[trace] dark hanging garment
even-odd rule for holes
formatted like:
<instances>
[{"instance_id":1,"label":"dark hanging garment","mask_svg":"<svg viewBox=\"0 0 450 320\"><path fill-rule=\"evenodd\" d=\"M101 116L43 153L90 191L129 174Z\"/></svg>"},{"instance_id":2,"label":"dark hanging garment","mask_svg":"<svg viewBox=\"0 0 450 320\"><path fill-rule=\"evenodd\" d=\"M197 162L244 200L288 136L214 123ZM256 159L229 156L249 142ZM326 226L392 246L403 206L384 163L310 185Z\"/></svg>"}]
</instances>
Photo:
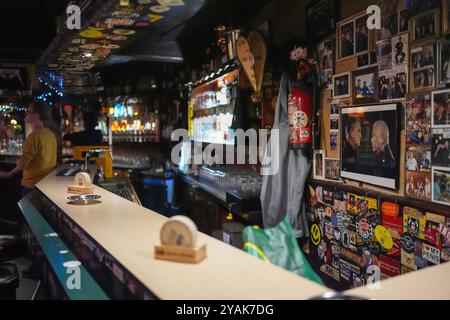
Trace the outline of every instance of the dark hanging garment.
<instances>
[{"instance_id":1,"label":"dark hanging garment","mask_svg":"<svg viewBox=\"0 0 450 320\"><path fill-rule=\"evenodd\" d=\"M311 166L309 160L298 150L292 150L289 146L288 96L291 90L291 83L289 79L288 74L284 72L281 79L280 88L275 113L275 118L273 129L278 129L278 135L273 132L267 146L265 155L262 166L262 171L264 175L262 191L260 198L261 202L264 228L272 228L279 224L286 216L295 232L297 238L303 237L307 234L306 221L306 215L302 209L303 197L306 181L310 171ZM277 140L272 142L273 138Z\"/></svg>"}]
</instances>

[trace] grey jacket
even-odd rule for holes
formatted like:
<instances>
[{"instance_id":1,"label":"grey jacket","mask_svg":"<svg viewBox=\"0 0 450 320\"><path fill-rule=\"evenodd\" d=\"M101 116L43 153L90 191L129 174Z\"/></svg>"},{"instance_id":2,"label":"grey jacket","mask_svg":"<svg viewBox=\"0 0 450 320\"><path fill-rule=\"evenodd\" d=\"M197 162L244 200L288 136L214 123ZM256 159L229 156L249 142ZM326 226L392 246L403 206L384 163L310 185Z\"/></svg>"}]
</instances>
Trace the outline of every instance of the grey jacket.
<instances>
[{"instance_id":1,"label":"grey jacket","mask_svg":"<svg viewBox=\"0 0 450 320\"><path fill-rule=\"evenodd\" d=\"M278 170L274 170L274 174L264 175L262 190L260 197L262 208L262 212L264 228L270 228L275 226L279 223L287 216L298 238L302 237L307 235L306 216L302 205L305 186L311 167L309 160L302 154L300 150L291 150L289 146L288 98L291 88L291 84L287 73L283 73L281 80L279 93L275 113L275 118L273 129L279 129L279 135L272 134L266 149L263 162L263 170L270 170L270 166L274 167L274 161L278 161ZM271 139L278 139L278 143L272 143Z\"/></svg>"}]
</instances>

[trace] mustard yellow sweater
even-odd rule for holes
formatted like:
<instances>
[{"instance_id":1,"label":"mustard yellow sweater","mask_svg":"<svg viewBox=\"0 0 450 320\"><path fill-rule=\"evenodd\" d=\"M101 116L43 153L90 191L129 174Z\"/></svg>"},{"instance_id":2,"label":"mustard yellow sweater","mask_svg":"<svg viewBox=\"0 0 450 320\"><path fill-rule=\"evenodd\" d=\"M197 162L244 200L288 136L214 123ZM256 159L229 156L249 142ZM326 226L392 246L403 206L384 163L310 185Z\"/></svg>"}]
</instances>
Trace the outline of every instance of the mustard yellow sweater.
<instances>
[{"instance_id":1,"label":"mustard yellow sweater","mask_svg":"<svg viewBox=\"0 0 450 320\"><path fill-rule=\"evenodd\" d=\"M32 132L27 138L23 147L23 155L17 160L17 165L23 172L22 185L28 188L34 188L35 184L53 170L56 165L57 151L57 144L55 136L52 131L46 128L42 128Z\"/></svg>"}]
</instances>

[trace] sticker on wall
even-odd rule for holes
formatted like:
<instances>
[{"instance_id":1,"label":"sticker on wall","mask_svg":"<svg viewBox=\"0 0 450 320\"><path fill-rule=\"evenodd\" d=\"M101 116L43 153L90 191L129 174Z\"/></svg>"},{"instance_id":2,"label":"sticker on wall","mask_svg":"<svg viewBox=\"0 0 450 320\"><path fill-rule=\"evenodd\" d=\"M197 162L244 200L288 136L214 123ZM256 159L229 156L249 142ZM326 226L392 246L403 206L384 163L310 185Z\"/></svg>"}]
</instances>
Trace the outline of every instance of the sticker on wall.
<instances>
[{"instance_id":1,"label":"sticker on wall","mask_svg":"<svg viewBox=\"0 0 450 320\"><path fill-rule=\"evenodd\" d=\"M364 218L357 222L356 228L359 236L361 237L363 241L367 242L369 241L371 236L372 236L372 226L367 222L368 221Z\"/></svg>"},{"instance_id":2,"label":"sticker on wall","mask_svg":"<svg viewBox=\"0 0 450 320\"><path fill-rule=\"evenodd\" d=\"M324 203L329 205L332 206L334 205L334 192L331 190L324 189L323 192L323 199Z\"/></svg>"},{"instance_id":3,"label":"sticker on wall","mask_svg":"<svg viewBox=\"0 0 450 320\"><path fill-rule=\"evenodd\" d=\"M403 234L403 218L400 214L395 216L389 214L385 214L383 211L382 216L382 225L388 230L391 235L393 239L397 239L398 240L400 239L402 234Z\"/></svg>"},{"instance_id":4,"label":"sticker on wall","mask_svg":"<svg viewBox=\"0 0 450 320\"><path fill-rule=\"evenodd\" d=\"M324 221L324 234L329 240L333 239L333 227L330 221Z\"/></svg>"},{"instance_id":5,"label":"sticker on wall","mask_svg":"<svg viewBox=\"0 0 450 320\"><path fill-rule=\"evenodd\" d=\"M322 240L318 246L317 248L318 256L319 259L322 260L324 259L326 250L327 250L327 246L324 240Z\"/></svg>"},{"instance_id":6,"label":"sticker on wall","mask_svg":"<svg viewBox=\"0 0 450 320\"><path fill-rule=\"evenodd\" d=\"M319 227L317 224L313 224L311 227L310 234L310 238L312 242L315 246L318 246L321 240L321 232Z\"/></svg>"},{"instance_id":7,"label":"sticker on wall","mask_svg":"<svg viewBox=\"0 0 450 320\"><path fill-rule=\"evenodd\" d=\"M341 232L339 228L335 227L334 229L333 227L333 235L334 239L338 242L340 242L341 236Z\"/></svg>"},{"instance_id":8,"label":"sticker on wall","mask_svg":"<svg viewBox=\"0 0 450 320\"><path fill-rule=\"evenodd\" d=\"M415 240L414 236L410 233L408 232L404 232L400 240L400 242L402 249L403 250L408 253L413 253L415 250Z\"/></svg>"},{"instance_id":9,"label":"sticker on wall","mask_svg":"<svg viewBox=\"0 0 450 320\"><path fill-rule=\"evenodd\" d=\"M354 263L361 268L363 268L365 265L364 261L361 255L360 254L349 249L344 247L340 247L341 251L340 254L341 258Z\"/></svg>"},{"instance_id":10,"label":"sticker on wall","mask_svg":"<svg viewBox=\"0 0 450 320\"><path fill-rule=\"evenodd\" d=\"M417 270L417 267L415 263L414 255L413 253L409 253L402 249L401 252L401 264L408 267L409 268L415 270Z\"/></svg>"},{"instance_id":11,"label":"sticker on wall","mask_svg":"<svg viewBox=\"0 0 450 320\"><path fill-rule=\"evenodd\" d=\"M389 250L393 247L393 240L391 235L387 229L383 226L379 225L375 227L375 237L376 239L384 249Z\"/></svg>"},{"instance_id":12,"label":"sticker on wall","mask_svg":"<svg viewBox=\"0 0 450 320\"><path fill-rule=\"evenodd\" d=\"M399 213L399 205L391 202L385 202L387 201L383 202L381 207L382 211L382 214L386 216L397 217Z\"/></svg>"},{"instance_id":13,"label":"sticker on wall","mask_svg":"<svg viewBox=\"0 0 450 320\"><path fill-rule=\"evenodd\" d=\"M352 287L355 288L360 287L365 285L365 279L363 277L353 274L353 282Z\"/></svg>"},{"instance_id":14,"label":"sticker on wall","mask_svg":"<svg viewBox=\"0 0 450 320\"><path fill-rule=\"evenodd\" d=\"M434 264L439 264L440 262L440 254L441 250L432 246L428 244L423 243L422 246L422 257L428 261Z\"/></svg>"},{"instance_id":15,"label":"sticker on wall","mask_svg":"<svg viewBox=\"0 0 450 320\"><path fill-rule=\"evenodd\" d=\"M162 13L166 12L170 10L170 7L158 5L157 6L153 6L150 8L150 12L151 11L155 13Z\"/></svg>"},{"instance_id":16,"label":"sticker on wall","mask_svg":"<svg viewBox=\"0 0 450 320\"><path fill-rule=\"evenodd\" d=\"M426 240L432 244L438 247L441 247L441 234L439 230L439 226L445 223L445 218L444 216L426 212L426 224L424 233L425 239Z\"/></svg>"},{"instance_id":17,"label":"sticker on wall","mask_svg":"<svg viewBox=\"0 0 450 320\"><path fill-rule=\"evenodd\" d=\"M329 265L325 264L320 267L320 271L326 274L331 277L337 281L341 280L340 279L339 272L340 271Z\"/></svg>"},{"instance_id":18,"label":"sticker on wall","mask_svg":"<svg viewBox=\"0 0 450 320\"><path fill-rule=\"evenodd\" d=\"M348 193L347 198L347 212L355 214L358 214L359 202L361 198L361 197L357 195L352 193Z\"/></svg>"},{"instance_id":19,"label":"sticker on wall","mask_svg":"<svg viewBox=\"0 0 450 320\"><path fill-rule=\"evenodd\" d=\"M403 232L409 232L419 239L425 239L424 232L426 221L425 215L420 211L414 208L405 207L403 211Z\"/></svg>"},{"instance_id":20,"label":"sticker on wall","mask_svg":"<svg viewBox=\"0 0 450 320\"><path fill-rule=\"evenodd\" d=\"M340 267L348 270L356 274L360 274L360 267L357 266L345 260L341 259L339 260L340 266Z\"/></svg>"},{"instance_id":21,"label":"sticker on wall","mask_svg":"<svg viewBox=\"0 0 450 320\"><path fill-rule=\"evenodd\" d=\"M185 4L183 0L157 0L158 3L163 6L184 6Z\"/></svg>"},{"instance_id":22,"label":"sticker on wall","mask_svg":"<svg viewBox=\"0 0 450 320\"><path fill-rule=\"evenodd\" d=\"M333 209L337 212L345 212L346 210L346 195L348 195L344 192L341 192L335 191L334 198L334 202Z\"/></svg>"},{"instance_id":23,"label":"sticker on wall","mask_svg":"<svg viewBox=\"0 0 450 320\"><path fill-rule=\"evenodd\" d=\"M325 212L325 217L329 218L327 219L330 220L331 220L331 218L334 214L334 212L332 208L328 206L326 208L325 206L324 214Z\"/></svg>"},{"instance_id":24,"label":"sticker on wall","mask_svg":"<svg viewBox=\"0 0 450 320\"><path fill-rule=\"evenodd\" d=\"M399 240L393 240L393 247L387 251L386 255L392 257L400 257L400 253L401 245Z\"/></svg>"},{"instance_id":25,"label":"sticker on wall","mask_svg":"<svg viewBox=\"0 0 450 320\"><path fill-rule=\"evenodd\" d=\"M373 263L373 258L372 254L368 248L364 248L363 250L362 248L362 257L364 262L364 266L367 267Z\"/></svg>"},{"instance_id":26,"label":"sticker on wall","mask_svg":"<svg viewBox=\"0 0 450 320\"><path fill-rule=\"evenodd\" d=\"M400 263L398 260L382 255L380 257L380 265L381 273L386 276L389 277L394 277L400 275Z\"/></svg>"},{"instance_id":27,"label":"sticker on wall","mask_svg":"<svg viewBox=\"0 0 450 320\"><path fill-rule=\"evenodd\" d=\"M344 280L350 281L352 275L351 271L342 267L340 269L340 274L341 278L346 279Z\"/></svg>"}]
</instances>

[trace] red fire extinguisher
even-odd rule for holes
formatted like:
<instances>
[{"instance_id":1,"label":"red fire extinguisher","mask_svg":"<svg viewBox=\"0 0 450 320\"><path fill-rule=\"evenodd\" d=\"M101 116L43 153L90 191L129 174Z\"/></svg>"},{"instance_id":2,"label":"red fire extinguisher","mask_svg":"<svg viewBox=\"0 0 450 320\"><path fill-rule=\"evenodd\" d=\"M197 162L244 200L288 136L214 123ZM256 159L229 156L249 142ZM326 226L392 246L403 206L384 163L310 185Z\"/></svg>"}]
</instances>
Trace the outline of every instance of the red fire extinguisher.
<instances>
[{"instance_id":1,"label":"red fire extinguisher","mask_svg":"<svg viewBox=\"0 0 450 320\"><path fill-rule=\"evenodd\" d=\"M312 95L309 89L305 87L293 86L288 98L288 114L290 129L289 140L291 149L310 149L313 141L312 130L313 106L312 99Z\"/></svg>"}]
</instances>

